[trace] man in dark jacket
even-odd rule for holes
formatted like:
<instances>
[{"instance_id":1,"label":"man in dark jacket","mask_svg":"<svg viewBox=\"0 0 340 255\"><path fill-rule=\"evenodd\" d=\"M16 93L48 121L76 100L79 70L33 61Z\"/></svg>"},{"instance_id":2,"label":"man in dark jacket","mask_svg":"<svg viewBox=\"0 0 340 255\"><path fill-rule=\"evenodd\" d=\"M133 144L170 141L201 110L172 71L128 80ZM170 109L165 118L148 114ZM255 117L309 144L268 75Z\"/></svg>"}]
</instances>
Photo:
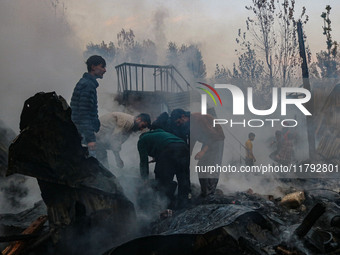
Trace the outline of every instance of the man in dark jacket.
<instances>
[{"instance_id":1,"label":"man in dark jacket","mask_svg":"<svg viewBox=\"0 0 340 255\"><path fill-rule=\"evenodd\" d=\"M102 79L105 72L106 63L104 59L100 56L94 55L89 58L86 62L88 72L83 74L83 76L76 85L71 99L72 119L83 139L82 144L88 147L90 157L91 156L95 156L96 138L95 133L99 131L100 126L100 122L98 116L98 109L97 92L96 90L99 85L96 79Z\"/></svg>"},{"instance_id":2,"label":"man in dark jacket","mask_svg":"<svg viewBox=\"0 0 340 255\"><path fill-rule=\"evenodd\" d=\"M189 145L190 135L190 124L178 126L173 118L171 118L167 112L163 112L162 114L157 117L155 121L151 124L151 129L158 129L158 128L162 129L167 132L171 133L181 138ZM176 109L171 112L172 116L178 111L182 113L183 109Z\"/></svg>"},{"instance_id":3,"label":"man in dark jacket","mask_svg":"<svg viewBox=\"0 0 340 255\"><path fill-rule=\"evenodd\" d=\"M213 118L210 114L202 115L199 113L193 113L187 112L182 109L175 109L171 114L171 119L175 122L177 126L181 128L183 134L187 135L190 139L190 154L191 154L196 143L197 142L203 143L201 149L195 156L195 160L198 160L197 166L203 167L210 166L222 165L224 145L224 140L225 138L223 130L220 125L213 127ZM199 181L201 186L201 196L204 197L214 195L219 178L219 172L212 173L206 172L198 172Z\"/></svg>"},{"instance_id":4,"label":"man in dark jacket","mask_svg":"<svg viewBox=\"0 0 340 255\"><path fill-rule=\"evenodd\" d=\"M148 179L149 172L148 155L156 159L155 171L155 178L158 182L160 191L164 193L170 200L173 198L174 189L173 188L173 179L175 174L178 182L178 207L181 208L186 206L188 202L188 197L190 189L189 157L189 149L185 142L180 138L161 129L156 129L142 134L138 142L138 149L140 157L140 167L141 177L144 179Z\"/></svg>"}]
</instances>

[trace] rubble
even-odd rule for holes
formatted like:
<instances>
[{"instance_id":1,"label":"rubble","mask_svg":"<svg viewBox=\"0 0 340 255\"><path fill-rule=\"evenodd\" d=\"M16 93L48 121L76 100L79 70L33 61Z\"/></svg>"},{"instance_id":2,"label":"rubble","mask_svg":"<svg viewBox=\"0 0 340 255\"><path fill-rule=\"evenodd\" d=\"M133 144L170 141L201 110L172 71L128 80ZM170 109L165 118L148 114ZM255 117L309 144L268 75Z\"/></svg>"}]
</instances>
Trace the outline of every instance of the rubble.
<instances>
[{"instance_id":1,"label":"rubble","mask_svg":"<svg viewBox=\"0 0 340 255\"><path fill-rule=\"evenodd\" d=\"M30 244L23 240L19 240L9 245L2 253L2 255L15 255L20 254L23 250L24 252L25 248ZM29 236L38 233L42 228L44 224L47 220L47 216L41 216L35 220L29 227L22 232L22 236Z\"/></svg>"},{"instance_id":2,"label":"rubble","mask_svg":"<svg viewBox=\"0 0 340 255\"><path fill-rule=\"evenodd\" d=\"M289 190L300 190L292 197L305 198L299 202L300 206L293 209L282 206L279 198L275 199L272 195L261 195L250 191L240 192L226 196L222 194L216 195L214 199L200 199L194 194L191 205L187 210L173 211L171 217L155 220L151 225L149 232L143 234L148 236L141 237L111 249L105 253L106 255L127 254L265 254L338 254L340 247L340 231L331 224L331 219L340 214L340 193L327 192L334 195L326 197L321 190L328 184L329 189L337 187L339 183L337 180L305 180L300 184L298 179L289 181L285 179L281 184L290 186ZM305 210L301 210L301 202L305 206ZM306 188L302 189L301 184Z\"/></svg>"},{"instance_id":3,"label":"rubble","mask_svg":"<svg viewBox=\"0 0 340 255\"><path fill-rule=\"evenodd\" d=\"M46 206L42 200L34 204L34 206L19 213L14 214L10 213L0 215L0 250L5 249L10 244L10 240L7 240L12 237L21 235L22 232L30 226L32 222L33 222L39 217L47 214L47 210ZM48 226L47 221L42 228L42 232L48 232ZM20 240L20 238L16 238L15 240Z\"/></svg>"},{"instance_id":4,"label":"rubble","mask_svg":"<svg viewBox=\"0 0 340 255\"><path fill-rule=\"evenodd\" d=\"M52 93L39 93L25 101L20 121L20 133L9 147L9 158L7 176L17 173L37 178L43 200L47 207L48 220L53 242L63 250L85 249L88 254L96 254L101 249L105 249L103 244L91 238L95 235L102 236L104 240L111 244L120 241L125 240L134 229L136 216L133 204L126 198L120 185L115 176L101 165L95 158L87 157L87 150L81 146L81 139L74 124L71 120L71 109L63 98ZM82 234L81 240L77 239L78 247L72 240Z\"/></svg>"},{"instance_id":5,"label":"rubble","mask_svg":"<svg viewBox=\"0 0 340 255\"><path fill-rule=\"evenodd\" d=\"M304 237L312 227L315 223L321 216L325 211L326 210L326 206L322 203L317 203L308 214L304 219L301 224L295 231L294 233L300 238Z\"/></svg>"},{"instance_id":6,"label":"rubble","mask_svg":"<svg viewBox=\"0 0 340 255\"><path fill-rule=\"evenodd\" d=\"M294 209L299 207L305 199L305 197L304 192L300 191L299 191L287 195L283 197L280 203L282 206L286 206L288 208Z\"/></svg>"},{"instance_id":7,"label":"rubble","mask_svg":"<svg viewBox=\"0 0 340 255\"><path fill-rule=\"evenodd\" d=\"M281 188L284 192L299 190L305 194L305 199L303 203L306 207L306 211L288 208L280 205L280 199L268 200L272 195L265 196L247 191L227 195L219 194L213 199L200 199L195 192L190 207L185 210L173 211L171 217L155 217L149 228L145 228L143 232L137 234L137 238L120 245L116 242L112 242L113 248L103 254L173 254L259 254L263 255L286 254L338 254L340 247L340 231L334 224L340 213L340 193L330 191L337 188L339 183L335 180L305 180L300 184L298 180L286 181L281 183L291 188ZM78 240L74 236L71 241ZM305 189L300 188L302 183ZM327 190L321 188L327 186ZM154 201L148 201L151 205ZM13 222L17 221L13 217Z\"/></svg>"}]
</instances>

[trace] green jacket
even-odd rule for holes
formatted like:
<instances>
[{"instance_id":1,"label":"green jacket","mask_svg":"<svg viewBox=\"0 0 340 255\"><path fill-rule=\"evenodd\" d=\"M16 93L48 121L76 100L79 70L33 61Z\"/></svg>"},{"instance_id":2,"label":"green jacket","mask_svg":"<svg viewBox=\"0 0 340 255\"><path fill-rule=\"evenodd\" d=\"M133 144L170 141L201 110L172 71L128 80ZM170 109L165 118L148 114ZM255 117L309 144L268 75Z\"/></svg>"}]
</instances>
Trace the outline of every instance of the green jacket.
<instances>
[{"instance_id":1,"label":"green jacket","mask_svg":"<svg viewBox=\"0 0 340 255\"><path fill-rule=\"evenodd\" d=\"M148 156L154 157L157 162L157 159L160 154L167 145L171 143L186 143L182 139L176 136L161 129L157 129L145 133L140 136L139 140L137 145L140 157L140 171L141 175L144 179L148 178L149 173L149 169Z\"/></svg>"}]
</instances>

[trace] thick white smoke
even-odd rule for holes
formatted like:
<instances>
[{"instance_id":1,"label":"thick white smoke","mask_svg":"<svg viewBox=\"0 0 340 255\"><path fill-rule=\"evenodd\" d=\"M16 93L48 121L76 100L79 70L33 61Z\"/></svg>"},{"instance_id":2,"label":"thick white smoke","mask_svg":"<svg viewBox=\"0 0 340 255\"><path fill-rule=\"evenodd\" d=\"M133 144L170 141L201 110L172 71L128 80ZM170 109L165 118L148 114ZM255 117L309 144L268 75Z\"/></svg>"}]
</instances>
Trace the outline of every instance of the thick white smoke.
<instances>
[{"instance_id":1,"label":"thick white smoke","mask_svg":"<svg viewBox=\"0 0 340 255\"><path fill-rule=\"evenodd\" d=\"M18 0L14 1L0 1L0 50L1 62L0 75L1 79L0 94L0 118L6 126L12 128L18 135L19 129L20 114L25 100L41 91L47 92L55 91L69 101L75 84L85 69L84 60L82 56L82 50L67 21L65 10L64 6L58 1L47 1L35 0L29 1ZM30 207L37 201L41 199L40 192L36 180L32 178L28 178L20 184L22 189L27 191L27 195L17 199L21 204L16 208L4 203L8 201L4 190L0 193L1 213L24 209L26 207ZM3 188L9 188L12 177L2 180Z\"/></svg>"},{"instance_id":2,"label":"thick white smoke","mask_svg":"<svg viewBox=\"0 0 340 255\"><path fill-rule=\"evenodd\" d=\"M1 79L0 96L0 118L10 127L18 133L19 119L24 100L40 91L55 91L67 99L69 98L72 92L74 85L79 77L84 66L84 61L82 55L82 50L73 34L73 32L67 22L65 10L62 5L52 5L59 1L45 1L33 0L31 1L20 0L16 1L0 1L0 48L1 62L0 75Z\"/></svg>"}]
</instances>

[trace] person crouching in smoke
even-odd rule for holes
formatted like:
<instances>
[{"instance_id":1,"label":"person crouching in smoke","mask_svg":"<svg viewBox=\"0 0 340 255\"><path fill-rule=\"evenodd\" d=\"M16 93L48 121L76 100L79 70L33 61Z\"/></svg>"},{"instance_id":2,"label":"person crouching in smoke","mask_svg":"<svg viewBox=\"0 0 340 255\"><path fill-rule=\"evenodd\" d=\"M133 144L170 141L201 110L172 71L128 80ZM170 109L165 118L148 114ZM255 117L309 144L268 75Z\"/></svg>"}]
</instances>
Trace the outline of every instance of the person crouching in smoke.
<instances>
[{"instance_id":1,"label":"person crouching in smoke","mask_svg":"<svg viewBox=\"0 0 340 255\"><path fill-rule=\"evenodd\" d=\"M175 174L178 182L178 189L177 210L187 206L189 202L188 196L190 191L189 155L188 147L182 139L170 133L166 132L162 129L156 129L143 133L140 137L137 145L140 157L140 173L143 180L147 183L149 176L149 167L148 156L155 158L156 163L154 172L157 183L157 189L168 198L170 202L169 205L174 203L174 193L176 188L173 184L173 181Z\"/></svg>"}]
</instances>

